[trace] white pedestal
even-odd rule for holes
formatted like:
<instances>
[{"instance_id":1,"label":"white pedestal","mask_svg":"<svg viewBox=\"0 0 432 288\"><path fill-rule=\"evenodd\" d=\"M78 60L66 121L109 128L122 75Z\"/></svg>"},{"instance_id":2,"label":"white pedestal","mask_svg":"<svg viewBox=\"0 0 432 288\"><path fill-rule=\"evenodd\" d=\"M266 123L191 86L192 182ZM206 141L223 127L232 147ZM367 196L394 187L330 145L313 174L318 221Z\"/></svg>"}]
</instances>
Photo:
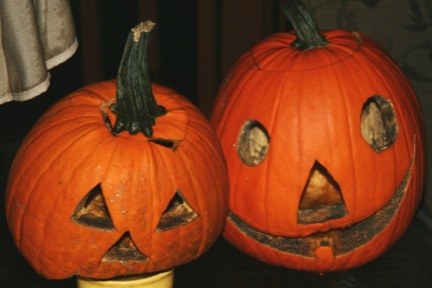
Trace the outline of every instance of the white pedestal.
<instances>
[{"instance_id":1,"label":"white pedestal","mask_svg":"<svg viewBox=\"0 0 432 288\"><path fill-rule=\"evenodd\" d=\"M124 278L121 278L113 280L97 280L79 277L77 279L78 288L123 288L121 287L128 288L173 288L173 278L174 273L172 269L169 271L163 272L149 276L140 276Z\"/></svg>"}]
</instances>

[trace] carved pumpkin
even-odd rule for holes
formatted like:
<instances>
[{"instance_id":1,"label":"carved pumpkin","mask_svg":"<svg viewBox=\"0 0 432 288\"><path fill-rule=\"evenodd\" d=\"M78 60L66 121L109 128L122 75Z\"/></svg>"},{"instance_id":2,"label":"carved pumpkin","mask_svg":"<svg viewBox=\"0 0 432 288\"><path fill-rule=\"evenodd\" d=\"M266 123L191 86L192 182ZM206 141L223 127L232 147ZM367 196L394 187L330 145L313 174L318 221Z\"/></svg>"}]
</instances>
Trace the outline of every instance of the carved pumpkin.
<instances>
[{"instance_id":1,"label":"carved pumpkin","mask_svg":"<svg viewBox=\"0 0 432 288\"><path fill-rule=\"evenodd\" d=\"M150 83L146 61L146 47L153 22L146 22L134 28L129 36L117 79L90 85L65 97L46 112L30 131L19 150L12 166L8 183L6 211L10 230L19 249L36 271L47 278L58 279L76 275L97 279L167 270L197 258L210 247L222 230L227 211L228 187L225 162L218 140L205 117L185 98L169 88Z\"/></svg>"},{"instance_id":2,"label":"carved pumpkin","mask_svg":"<svg viewBox=\"0 0 432 288\"><path fill-rule=\"evenodd\" d=\"M341 30L318 32L304 4L288 0L283 9L292 22L296 32L274 34L260 42L234 64L221 87L211 117L211 122L220 138L227 161L230 184L229 213L223 235L238 249L265 262L290 268L319 272L343 270L361 265L381 255L402 235L416 212L423 186L425 159L425 140L422 113L415 95L407 79L395 64L376 43L364 35Z\"/></svg>"}]
</instances>

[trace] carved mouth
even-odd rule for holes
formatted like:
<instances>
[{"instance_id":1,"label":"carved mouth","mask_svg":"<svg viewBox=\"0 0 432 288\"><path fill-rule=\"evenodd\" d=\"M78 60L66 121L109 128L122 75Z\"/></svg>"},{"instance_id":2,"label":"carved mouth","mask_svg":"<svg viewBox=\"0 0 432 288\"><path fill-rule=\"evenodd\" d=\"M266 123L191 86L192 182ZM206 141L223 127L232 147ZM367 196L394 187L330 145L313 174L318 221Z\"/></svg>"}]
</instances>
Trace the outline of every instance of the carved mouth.
<instances>
[{"instance_id":1,"label":"carved mouth","mask_svg":"<svg viewBox=\"0 0 432 288\"><path fill-rule=\"evenodd\" d=\"M345 228L332 229L326 232L319 232L306 237L298 237L294 238L279 236L274 236L260 231L252 227L241 219L231 211L229 211L228 218L237 228L251 238L264 245L280 251L308 258L315 258L315 252L318 247L327 246L331 247L335 257L343 255L352 251L357 248L366 244L387 227L394 217L399 208L406 190L410 181L415 156L414 152L410 166L394 194L384 207L373 215L368 218L349 227Z\"/></svg>"}]
</instances>

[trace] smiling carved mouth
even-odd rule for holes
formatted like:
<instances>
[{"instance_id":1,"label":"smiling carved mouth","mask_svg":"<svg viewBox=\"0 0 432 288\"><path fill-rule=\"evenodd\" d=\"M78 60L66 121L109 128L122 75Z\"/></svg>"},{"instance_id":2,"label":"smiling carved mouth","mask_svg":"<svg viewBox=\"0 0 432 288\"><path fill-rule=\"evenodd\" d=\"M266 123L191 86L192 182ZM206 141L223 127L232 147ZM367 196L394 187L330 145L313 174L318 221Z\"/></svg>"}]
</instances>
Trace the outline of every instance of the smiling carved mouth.
<instances>
[{"instance_id":1,"label":"smiling carved mouth","mask_svg":"<svg viewBox=\"0 0 432 288\"><path fill-rule=\"evenodd\" d=\"M366 244L387 227L393 218L399 208L406 190L410 181L415 155L415 150L412 158L410 166L401 182L392 197L383 208L370 217L347 228L333 229L326 232L319 232L306 237L292 237L274 236L260 231L247 224L231 211L228 214L228 219L241 231L251 238L264 245L283 252L301 256L308 258L315 258L315 252L318 247L327 246L331 247L335 257L343 255L352 251L357 248Z\"/></svg>"}]
</instances>

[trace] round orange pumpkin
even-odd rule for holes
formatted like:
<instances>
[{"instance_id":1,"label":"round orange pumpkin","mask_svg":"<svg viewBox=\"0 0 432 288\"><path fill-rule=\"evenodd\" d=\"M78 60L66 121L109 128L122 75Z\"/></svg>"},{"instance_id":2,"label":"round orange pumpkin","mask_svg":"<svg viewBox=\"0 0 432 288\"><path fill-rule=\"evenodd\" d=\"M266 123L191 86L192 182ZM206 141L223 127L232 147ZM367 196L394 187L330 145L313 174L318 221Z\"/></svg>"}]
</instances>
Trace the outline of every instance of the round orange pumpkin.
<instances>
[{"instance_id":1,"label":"round orange pumpkin","mask_svg":"<svg viewBox=\"0 0 432 288\"><path fill-rule=\"evenodd\" d=\"M227 161L230 184L229 213L223 235L238 249L265 262L290 268L318 272L344 270L364 264L381 255L401 237L415 214L423 190L425 159L425 138L422 112L409 82L394 62L375 42L364 35L340 30L318 32L305 5L299 1L286 1L284 11L292 22L296 32L274 34L260 42L238 60L231 69L220 89L211 117L211 122L220 138Z\"/></svg>"},{"instance_id":2,"label":"round orange pumpkin","mask_svg":"<svg viewBox=\"0 0 432 288\"><path fill-rule=\"evenodd\" d=\"M146 61L146 46L153 23L147 22L134 29L129 36L117 81L107 81L87 86L65 97L46 112L27 135L14 160L8 181L6 211L9 227L18 248L35 270L46 278L55 279L66 278L73 275L101 279L167 270L197 258L208 249L220 234L226 217L228 184L224 159L218 140L205 117L185 98L169 88L150 83Z\"/></svg>"}]
</instances>

